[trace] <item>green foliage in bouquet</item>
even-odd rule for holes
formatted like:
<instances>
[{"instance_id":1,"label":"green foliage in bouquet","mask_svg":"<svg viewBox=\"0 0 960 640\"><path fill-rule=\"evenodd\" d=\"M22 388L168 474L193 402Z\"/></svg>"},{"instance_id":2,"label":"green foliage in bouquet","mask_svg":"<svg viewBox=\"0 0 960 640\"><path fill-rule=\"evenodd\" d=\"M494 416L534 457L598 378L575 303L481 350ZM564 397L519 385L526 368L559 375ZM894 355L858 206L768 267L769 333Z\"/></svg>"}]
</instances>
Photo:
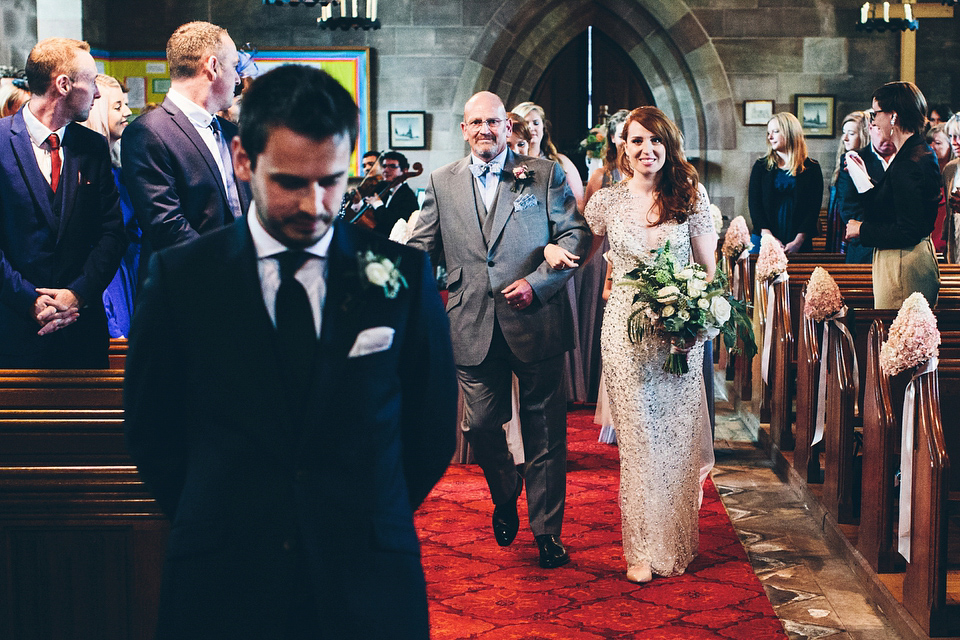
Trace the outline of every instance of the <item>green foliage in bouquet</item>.
<instances>
[{"instance_id":1,"label":"green foliage in bouquet","mask_svg":"<svg viewBox=\"0 0 960 640\"><path fill-rule=\"evenodd\" d=\"M733 298L729 292L726 275L718 269L712 282L707 282L704 266L694 263L677 266L668 241L663 248L653 251L655 258L652 264L642 264L629 272L618 285L636 287L633 302L635 307L628 319L628 336L632 343L639 343L648 330L664 336L671 341L671 351L664 365L664 371L680 375L688 372L686 351L695 344L699 334L703 333L708 339L722 333L725 346L735 351L738 334L743 341L745 354L749 357L757 353L752 324L744 303Z\"/></svg>"},{"instance_id":2,"label":"green foliage in bouquet","mask_svg":"<svg viewBox=\"0 0 960 640\"><path fill-rule=\"evenodd\" d=\"M579 146L579 150L592 158L603 158L605 151L605 127L593 127L588 133L587 137L580 142Z\"/></svg>"}]
</instances>

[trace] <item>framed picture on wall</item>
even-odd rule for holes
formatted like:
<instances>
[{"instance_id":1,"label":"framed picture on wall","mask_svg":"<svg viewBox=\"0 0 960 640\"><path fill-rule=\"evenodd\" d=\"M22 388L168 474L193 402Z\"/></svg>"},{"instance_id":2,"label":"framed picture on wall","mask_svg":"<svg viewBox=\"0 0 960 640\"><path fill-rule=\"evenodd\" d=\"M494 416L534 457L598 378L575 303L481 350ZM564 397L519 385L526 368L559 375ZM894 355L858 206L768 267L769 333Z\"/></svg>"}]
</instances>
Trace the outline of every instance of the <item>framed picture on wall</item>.
<instances>
[{"instance_id":1,"label":"framed picture on wall","mask_svg":"<svg viewBox=\"0 0 960 640\"><path fill-rule=\"evenodd\" d=\"M796 115L801 124L804 135L808 137L835 137L835 97L831 95L795 95L795 102Z\"/></svg>"},{"instance_id":2,"label":"framed picture on wall","mask_svg":"<svg viewBox=\"0 0 960 640\"><path fill-rule=\"evenodd\" d=\"M748 100L743 103L744 112L743 121L744 126L764 126L768 123L774 112L774 100Z\"/></svg>"},{"instance_id":3,"label":"framed picture on wall","mask_svg":"<svg viewBox=\"0 0 960 640\"><path fill-rule=\"evenodd\" d=\"M426 149L425 117L425 111L388 111L389 145L391 149Z\"/></svg>"}]
</instances>

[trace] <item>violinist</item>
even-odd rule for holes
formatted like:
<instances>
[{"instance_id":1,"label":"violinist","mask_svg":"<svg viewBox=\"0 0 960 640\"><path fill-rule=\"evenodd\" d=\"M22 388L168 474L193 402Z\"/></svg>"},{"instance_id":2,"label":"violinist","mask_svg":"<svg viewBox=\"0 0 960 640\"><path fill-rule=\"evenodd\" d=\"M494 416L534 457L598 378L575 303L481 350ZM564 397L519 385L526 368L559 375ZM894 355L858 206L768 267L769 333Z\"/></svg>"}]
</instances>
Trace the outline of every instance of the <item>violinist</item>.
<instances>
[{"instance_id":1,"label":"violinist","mask_svg":"<svg viewBox=\"0 0 960 640\"><path fill-rule=\"evenodd\" d=\"M362 156L362 166L365 177L381 176L381 172L379 163L381 152L374 150L369 150Z\"/></svg>"},{"instance_id":2,"label":"violinist","mask_svg":"<svg viewBox=\"0 0 960 640\"><path fill-rule=\"evenodd\" d=\"M375 193L364 200L372 207L375 224L374 231L388 237L396 222L400 219L408 220L411 214L419 208L419 202L414 192L405 181L400 181L404 172L410 167L405 155L395 151L388 151L382 155L380 162L382 167L382 174L386 184L394 182L395 186L379 194Z\"/></svg>"}]
</instances>

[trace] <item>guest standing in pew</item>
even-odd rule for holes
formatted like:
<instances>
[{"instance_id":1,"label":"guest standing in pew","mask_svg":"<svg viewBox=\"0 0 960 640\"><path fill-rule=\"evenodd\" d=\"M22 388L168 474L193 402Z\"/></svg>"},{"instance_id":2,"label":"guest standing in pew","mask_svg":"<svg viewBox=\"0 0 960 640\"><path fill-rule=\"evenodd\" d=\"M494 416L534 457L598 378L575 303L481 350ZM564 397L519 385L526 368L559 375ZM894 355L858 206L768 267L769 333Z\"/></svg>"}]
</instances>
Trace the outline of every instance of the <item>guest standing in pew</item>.
<instances>
[{"instance_id":1,"label":"guest standing in pew","mask_svg":"<svg viewBox=\"0 0 960 640\"><path fill-rule=\"evenodd\" d=\"M927 129L924 137L926 142L934 152L942 175L948 164L955 158L949 137L946 133L944 124L931 124ZM938 205L938 214L931 237L936 251L944 255L947 251L945 229L948 210L946 196L947 192L943 192L942 196Z\"/></svg>"},{"instance_id":2,"label":"guest standing in pew","mask_svg":"<svg viewBox=\"0 0 960 640\"><path fill-rule=\"evenodd\" d=\"M698 550L700 480L714 460L703 387L703 339L689 346L689 372L681 376L665 372L663 366L672 345L650 331L637 344L628 338L628 318L634 305L631 288L614 286L603 316L601 345L608 392L621 460L620 499L623 545L627 567L626 578L633 582L649 582L653 577L682 575ZM585 216L596 235L609 234L614 283L640 262L651 263L655 251L668 242L678 265L696 262L703 265L710 280L716 268L717 235L709 209L709 200L694 167L684 158L680 129L658 109L647 106L632 110L626 121L620 169L629 179L596 192L588 204Z\"/></svg>"},{"instance_id":3,"label":"guest standing in pew","mask_svg":"<svg viewBox=\"0 0 960 640\"><path fill-rule=\"evenodd\" d=\"M113 338L126 337L129 333L136 290L141 235L121 172L119 143L131 112L127 103L127 92L115 78L101 74L95 79L101 96L95 101L88 119L82 124L106 137L111 153L113 176L119 192L124 224L128 242L128 247L118 270L104 292L102 298L107 317L109 334Z\"/></svg>"},{"instance_id":4,"label":"guest standing in pew","mask_svg":"<svg viewBox=\"0 0 960 640\"><path fill-rule=\"evenodd\" d=\"M234 90L241 82L238 66L240 57L235 45L225 29L207 22L196 21L179 26L168 40L166 50L171 86L161 106L134 120L123 134L122 162L129 192L142 233L141 277L153 251L187 241L231 223L242 215L249 203L249 188L237 181L230 163L230 142L238 130L234 124L214 114L233 105Z\"/></svg>"},{"instance_id":5,"label":"guest standing in pew","mask_svg":"<svg viewBox=\"0 0 960 640\"><path fill-rule=\"evenodd\" d=\"M863 220L863 204L846 167L846 152L857 151L864 162L872 179L879 180L883 173L883 167L879 158L872 152L868 128L868 113L861 111L856 111L847 115L842 122L841 138L837 153L837 161L830 188L831 195L828 211L828 251L846 253L846 263L871 263L874 249L862 247L858 238L845 241L846 224L850 219Z\"/></svg>"},{"instance_id":6,"label":"guest standing in pew","mask_svg":"<svg viewBox=\"0 0 960 640\"><path fill-rule=\"evenodd\" d=\"M483 470L494 505L492 520L493 535L500 546L511 545L519 529L517 502L526 480L529 520L539 551L539 566L550 569L566 564L571 559L560 539L565 501L566 479L566 403L561 387L564 355L574 343L573 322L565 287L574 270L553 270L543 258L543 247L551 242L576 255L586 255L591 236L560 166L553 161L515 155L506 144L513 128L500 98L489 92L481 92L468 99L460 128L472 154L432 172L418 224L409 245L424 249L447 266L449 293L447 311L451 321L458 376L464 399L463 433ZM521 432L525 450L524 475L518 473L502 427L511 417L511 373L519 379Z\"/></svg>"},{"instance_id":7,"label":"guest standing in pew","mask_svg":"<svg viewBox=\"0 0 960 640\"><path fill-rule=\"evenodd\" d=\"M938 204L941 196L941 177L936 157L921 135L927 107L924 96L914 84L909 82L890 82L874 91L870 121L878 136L895 147L895 154L882 178L875 182L871 179L864 161L856 151L847 153L847 164L852 180L863 197L865 213L863 221L852 220L847 223L847 238L860 238L863 245L874 248L872 275L876 309L898 309L906 298L915 291L922 292L932 308L936 303L941 281L933 244L930 237L937 215Z\"/></svg>"},{"instance_id":8,"label":"guest standing in pew","mask_svg":"<svg viewBox=\"0 0 960 640\"><path fill-rule=\"evenodd\" d=\"M955 114L945 123L944 130L949 138L955 158L944 167L942 173L943 188L946 199L946 214L943 232L943 239L947 247L946 252L948 262L953 263L960 262L960 114Z\"/></svg>"},{"instance_id":9,"label":"guest standing in pew","mask_svg":"<svg viewBox=\"0 0 960 640\"><path fill-rule=\"evenodd\" d=\"M86 120L99 91L96 84L97 68L87 43L65 38L49 38L38 43L29 54L25 68L31 92L31 100L14 115L0 120L0 368L108 368L109 333L101 296L119 266L126 244L119 198L111 168L110 154L104 137L76 123Z\"/></svg>"},{"instance_id":10,"label":"guest standing in pew","mask_svg":"<svg viewBox=\"0 0 960 640\"><path fill-rule=\"evenodd\" d=\"M768 154L757 160L751 172L748 204L754 232L757 236L772 235L780 241L787 253L812 251L812 241L817 232L817 226L823 194L823 179L819 164L808 156L806 144L799 121L793 114L782 112L774 115L767 124Z\"/></svg>"},{"instance_id":11,"label":"guest standing in pew","mask_svg":"<svg viewBox=\"0 0 960 640\"><path fill-rule=\"evenodd\" d=\"M284 65L257 78L245 95L232 162L238 177L251 183L254 200L249 214L234 224L152 256L134 318L126 369L125 400L127 444L145 482L172 523L160 599L157 639L372 639L429 637L426 592L413 513L442 475L454 451L457 396L449 329L427 255L335 218L343 195L357 133L358 109L345 89L327 73L307 66Z\"/></svg>"}]
</instances>

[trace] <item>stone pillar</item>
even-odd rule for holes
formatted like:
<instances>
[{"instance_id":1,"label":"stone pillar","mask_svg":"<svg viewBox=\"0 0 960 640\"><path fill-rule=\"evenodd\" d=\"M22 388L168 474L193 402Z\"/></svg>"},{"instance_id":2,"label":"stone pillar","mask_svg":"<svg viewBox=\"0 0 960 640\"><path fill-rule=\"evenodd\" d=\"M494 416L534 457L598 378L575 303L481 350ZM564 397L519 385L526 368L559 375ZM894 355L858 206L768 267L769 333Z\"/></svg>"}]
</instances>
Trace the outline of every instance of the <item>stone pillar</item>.
<instances>
[{"instance_id":1,"label":"stone pillar","mask_svg":"<svg viewBox=\"0 0 960 640\"><path fill-rule=\"evenodd\" d=\"M37 0L0 0L0 49L0 64L7 64L20 68L24 66L27 56L37 40Z\"/></svg>"},{"instance_id":2,"label":"stone pillar","mask_svg":"<svg viewBox=\"0 0 960 640\"><path fill-rule=\"evenodd\" d=\"M36 36L38 41L49 37L65 37L83 40L82 17L82 0L35 0L37 23Z\"/></svg>"}]
</instances>

